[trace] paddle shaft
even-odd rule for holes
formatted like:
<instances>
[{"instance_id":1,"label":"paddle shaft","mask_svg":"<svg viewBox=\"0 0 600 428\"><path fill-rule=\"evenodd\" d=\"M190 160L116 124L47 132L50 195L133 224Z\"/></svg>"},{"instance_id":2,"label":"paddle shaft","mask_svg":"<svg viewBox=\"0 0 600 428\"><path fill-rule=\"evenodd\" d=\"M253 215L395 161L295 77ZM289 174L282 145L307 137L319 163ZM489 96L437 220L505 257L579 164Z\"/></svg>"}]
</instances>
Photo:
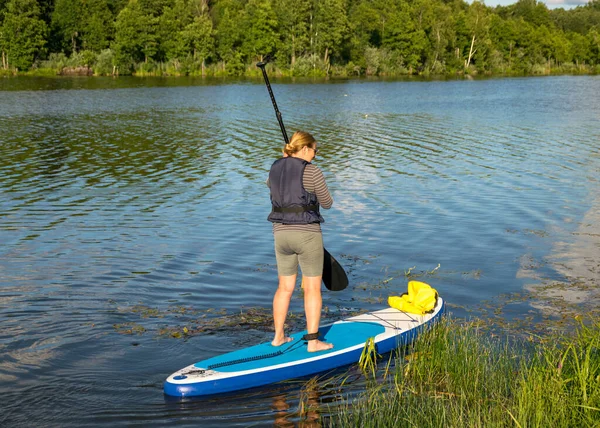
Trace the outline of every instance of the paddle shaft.
<instances>
[{"instance_id":1,"label":"paddle shaft","mask_svg":"<svg viewBox=\"0 0 600 428\"><path fill-rule=\"evenodd\" d=\"M265 67L267 62L267 61L257 63L257 66L261 69L265 83L267 87L276 115L283 137L286 145L289 144L289 140L287 134L282 118L281 112L279 110L271 87Z\"/></svg>"}]
</instances>

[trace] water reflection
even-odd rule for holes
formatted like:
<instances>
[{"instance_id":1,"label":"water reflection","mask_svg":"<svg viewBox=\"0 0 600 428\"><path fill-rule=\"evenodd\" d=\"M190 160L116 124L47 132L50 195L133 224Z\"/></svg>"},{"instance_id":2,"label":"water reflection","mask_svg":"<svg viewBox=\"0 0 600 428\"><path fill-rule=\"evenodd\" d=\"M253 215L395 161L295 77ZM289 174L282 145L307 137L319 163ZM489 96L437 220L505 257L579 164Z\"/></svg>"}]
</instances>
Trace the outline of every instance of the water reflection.
<instances>
[{"instance_id":1,"label":"water reflection","mask_svg":"<svg viewBox=\"0 0 600 428\"><path fill-rule=\"evenodd\" d=\"M273 426L285 428L296 426L308 428L313 427L320 427L321 404L320 397L319 386L316 378L312 378L301 388L298 400L298 407L296 411L292 410L288 402L289 398L284 395L274 396L272 402L272 408L275 412Z\"/></svg>"},{"instance_id":2,"label":"water reflection","mask_svg":"<svg viewBox=\"0 0 600 428\"><path fill-rule=\"evenodd\" d=\"M298 426L308 427L319 426L320 416L327 413L324 404L328 393L320 383L318 377L299 381L281 383L267 387L256 388L251 390L219 395L218 397L193 397L181 398L165 396L165 402L168 409L186 417L201 416L205 422L206 426L214 426L210 421L214 421L217 427L219 419L226 418L235 423L265 425L281 427Z\"/></svg>"},{"instance_id":3,"label":"water reflection","mask_svg":"<svg viewBox=\"0 0 600 428\"><path fill-rule=\"evenodd\" d=\"M350 382L337 389L322 385L314 390L279 385L222 398L165 404L160 385L169 373L197 361L259 342L270 332L255 327L219 329L185 338L160 335L160 330L180 331L194 321L191 312L215 318L239 315L244 307L270 308L277 280L268 214L269 200L265 181L270 164L280 155L281 136L265 89L261 82L242 81L219 84L189 80L68 79L56 80L0 79L0 303L0 391L9 410L5 423L59 425L129 423L160 426L167 417L180 423L220 426L228 424L310 423L341 395L357 394L365 385ZM344 293L323 293L328 322L384 305L388 295L406 291L406 271L423 275L446 299L457 316L470 315L480 303L504 293L519 292L535 277L559 282L570 276L594 279L596 221L599 127L598 78L563 78L436 82L352 81L318 84L273 84L289 133L301 128L312 132L320 142L318 165L324 170L336 203L323 224L326 247L348 268L351 284ZM586 264L557 270L552 254ZM301 320L302 294L297 292L290 309ZM66 406L70 396L81 393L79 406ZM17 411L23 402L36 403L24 412ZM569 93L569 110L563 109L563 94ZM137 326L129 335L119 325ZM42 383L43 398L35 396Z\"/></svg>"},{"instance_id":4,"label":"water reflection","mask_svg":"<svg viewBox=\"0 0 600 428\"><path fill-rule=\"evenodd\" d=\"M582 305L586 310L598 308L596 303L600 297L600 273L599 269L600 265L600 198L597 191L592 191L589 197L591 198L590 208L579 223L576 230L571 233L560 232L565 236L565 240L559 240L553 243L552 250L547 259L555 268L562 278L554 280L551 287L541 276L535 268L539 262L529 257L524 257L521 262L521 267L518 273L518 277L525 278L530 282L525 287L538 297L532 305L547 314L557 316L563 316L566 310L576 314L582 313ZM569 225L574 221L567 217L566 221Z\"/></svg>"}]
</instances>

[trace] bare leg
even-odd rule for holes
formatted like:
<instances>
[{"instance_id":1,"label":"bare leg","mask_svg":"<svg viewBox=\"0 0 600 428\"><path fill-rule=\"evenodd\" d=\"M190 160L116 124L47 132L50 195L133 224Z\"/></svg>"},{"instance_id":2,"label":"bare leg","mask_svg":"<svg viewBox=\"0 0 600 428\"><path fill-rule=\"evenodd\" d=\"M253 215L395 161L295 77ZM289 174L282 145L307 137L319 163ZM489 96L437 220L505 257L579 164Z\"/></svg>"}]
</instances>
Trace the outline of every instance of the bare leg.
<instances>
[{"instance_id":1,"label":"bare leg","mask_svg":"<svg viewBox=\"0 0 600 428\"><path fill-rule=\"evenodd\" d=\"M285 336L284 327L288 311L290 301L295 287L297 275L292 275L290 276L279 276L279 285L273 300L273 311L275 334L272 344L274 346L279 346L292 340L291 338Z\"/></svg>"},{"instance_id":2,"label":"bare leg","mask_svg":"<svg viewBox=\"0 0 600 428\"><path fill-rule=\"evenodd\" d=\"M316 277L303 277L304 293L304 303L307 325L307 331L309 334L318 332L322 307L321 286L322 276L318 276ZM308 343L308 351L311 352L323 351L333 348L333 344L328 343L317 340L310 340Z\"/></svg>"}]
</instances>

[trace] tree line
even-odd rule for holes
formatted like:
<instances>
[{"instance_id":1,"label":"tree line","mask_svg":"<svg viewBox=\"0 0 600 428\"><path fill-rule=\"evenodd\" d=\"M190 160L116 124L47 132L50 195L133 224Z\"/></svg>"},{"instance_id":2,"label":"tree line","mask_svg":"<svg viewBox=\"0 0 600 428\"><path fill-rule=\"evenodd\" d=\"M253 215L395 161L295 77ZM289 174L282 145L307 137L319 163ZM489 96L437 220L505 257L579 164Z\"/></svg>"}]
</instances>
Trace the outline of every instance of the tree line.
<instances>
[{"instance_id":1,"label":"tree line","mask_svg":"<svg viewBox=\"0 0 600 428\"><path fill-rule=\"evenodd\" d=\"M600 0L569 10L560 9L550 10L538 0L520 0L509 6L489 7L479 0L468 3L463 0L0 0L0 33L1 73L57 73L165 75L240 75L257 73L254 63L268 54L275 57L274 70L282 75L437 75L463 73L518 74L562 72L600 72Z\"/></svg>"}]
</instances>

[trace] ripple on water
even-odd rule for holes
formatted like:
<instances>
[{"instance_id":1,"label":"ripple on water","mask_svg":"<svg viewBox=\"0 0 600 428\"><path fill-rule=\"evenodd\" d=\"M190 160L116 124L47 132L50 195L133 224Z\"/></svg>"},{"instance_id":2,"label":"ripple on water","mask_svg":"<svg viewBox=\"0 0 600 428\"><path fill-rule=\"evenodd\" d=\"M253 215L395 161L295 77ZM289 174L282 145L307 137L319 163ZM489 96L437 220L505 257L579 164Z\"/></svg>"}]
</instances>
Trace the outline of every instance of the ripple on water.
<instances>
[{"instance_id":1,"label":"ripple on water","mask_svg":"<svg viewBox=\"0 0 600 428\"><path fill-rule=\"evenodd\" d=\"M103 83L73 83L79 90L7 91L0 106L0 243L0 391L3 397L3 421L15 425L72 426L118 423L162 426L165 420L207 426L267 424L299 421L298 409L306 404L305 382L278 385L220 398L170 403L162 396L162 381L170 373L197 360L269 339L271 331L263 326L217 329L181 339L159 334L160 329L180 329L204 318L220 320L254 307L268 311L277 281L270 224L265 220L270 207L265 182L270 165L281 153L282 137L264 86L250 83L186 86L160 81L157 87L122 87L124 79ZM345 293L323 293L331 321L343 306L363 311L383 304L388 295L406 290L406 271L422 274L454 305L457 316L502 293L519 292L532 279L521 277L524 261L537 268L537 278L560 275L544 259L556 242L566 246L597 193L599 122L598 81L587 77L436 82L338 82L334 84L273 84L289 135L299 128L313 133L320 144L316 164L323 169L336 201L323 226L325 245L348 269L352 284ZM365 386L358 380L341 386L323 381L313 399L322 415L343 396L358 394ZM293 327L302 324L302 294L292 299ZM64 79L49 86L67 85Z\"/></svg>"}]
</instances>

